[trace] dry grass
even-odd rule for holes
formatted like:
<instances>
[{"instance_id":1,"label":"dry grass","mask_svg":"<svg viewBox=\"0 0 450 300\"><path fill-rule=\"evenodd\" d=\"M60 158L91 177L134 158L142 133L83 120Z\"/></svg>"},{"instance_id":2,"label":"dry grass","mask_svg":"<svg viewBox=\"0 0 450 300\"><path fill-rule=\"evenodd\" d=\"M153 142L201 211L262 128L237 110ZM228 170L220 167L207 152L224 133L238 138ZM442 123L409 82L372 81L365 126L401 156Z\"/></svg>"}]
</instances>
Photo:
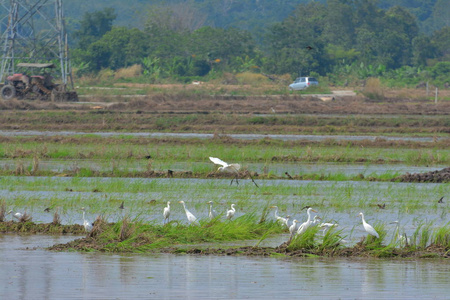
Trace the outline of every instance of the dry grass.
<instances>
[{"instance_id":1,"label":"dry grass","mask_svg":"<svg viewBox=\"0 0 450 300\"><path fill-rule=\"evenodd\" d=\"M61 220L60 216L58 212L58 210L55 210L53 217L53 219L52 224L55 225L59 225L61 224Z\"/></svg>"},{"instance_id":2,"label":"dry grass","mask_svg":"<svg viewBox=\"0 0 450 300\"><path fill-rule=\"evenodd\" d=\"M100 81L104 82L107 81L111 81L113 80L115 76L115 72L113 70L109 69L103 69L98 73L97 77Z\"/></svg>"},{"instance_id":3,"label":"dry grass","mask_svg":"<svg viewBox=\"0 0 450 300\"><path fill-rule=\"evenodd\" d=\"M373 100L382 100L384 97L384 89L379 78L368 78L366 82L365 86L362 92L365 96Z\"/></svg>"},{"instance_id":4,"label":"dry grass","mask_svg":"<svg viewBox=\"0 0 450 300\"><path fill-rule=\"evenodd\" d=\"M261 74L253 73L249 72L245 72L236 75L236 79L237 79L239 83L244 84L255 85L267 83L269 81L267 77Z\"/></svg>"},{"instance_id":5,"label":"dry grass","mask_svg":"<svg viewBox=\"0 0 450 300\"><path fill-rule=\"evenodd\" d=\"M3 200L0 205L0 222L4 222L5 221L6 211L6 204L4 200Z\"/></svg>"},{"instance_id":6,"label":"dry grass","mask_svg":"<svg viewBox=\"0 0 450 300\"><path fill-rule=\"evenodd\" d=\"M31 221L32 219L31 215L25 212L19 219L20 220L18 221L23 223Z\"/></svg>"},{"instance_id":7,"label":"dry grass","mask_svg":"<svg viewBox=\"0 0 450 300\"><path fill-rule=\"evenodd\" d=\"M134 78L139 77L142 73L142 66L139 64L135 64L135 65L125 68L118 69L115 73L114 76L115 79Z\"/></svg>"}]
</instances>

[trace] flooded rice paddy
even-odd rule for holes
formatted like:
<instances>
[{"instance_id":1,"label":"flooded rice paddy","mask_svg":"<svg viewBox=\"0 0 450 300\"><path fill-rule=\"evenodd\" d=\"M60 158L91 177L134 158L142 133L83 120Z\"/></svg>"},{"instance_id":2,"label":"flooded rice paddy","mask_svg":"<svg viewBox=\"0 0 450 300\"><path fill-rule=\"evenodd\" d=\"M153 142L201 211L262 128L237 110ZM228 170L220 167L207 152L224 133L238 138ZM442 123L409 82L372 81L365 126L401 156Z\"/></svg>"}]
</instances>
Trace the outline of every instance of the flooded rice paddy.
<instances>
[{"instance_id":1,"label":"flooded rice paddy","mask_svg":"<svg viewBox=\"0 0 450 300\"><path fill-rule=\"evenodd\" d=\"M271 299L285 297L296 299L415 299L444 299L448 297L448 274L450 267L449 261L437 260L422 260L418 261L370 259L361 260L308 258L283 259L273 258L181 255L162 254L142 255L115 255L99 253L52 252L41 249L55 243L61 243L74 238L65 237L0 235L0 293L3 299L260 299Z\"/></svg>"},{"instance_id":2,"label":"flooded rice paddy","mask_svg":"<svg viewBox=\"0 0 450 300\"><path fill-rule=\"evenodd\" d=\"M387 230L393 233L395 226L388 223L398 220L406 235L411 236L419 225L430 222L432 228L442 226L449 222L449 201L437 203L443 195L446 199L450 193L449 184L379 182L276 180L258 180L260 188L256 188L250 180L240 180L239 186L229 184L231 180L207 179L191 179L165 178L161 179L127 178L82 178L60 177L18 177L14 179L0 180L1 199L6 199L7 205L17 211L26 212L32 215L34 222L48 223L52 221L54 211L58 209L62 224L82 224L81 205L87 209L87 219L94 220L99 215L104 215L111 223L122 219L124 215L155 223L163 222L162 211L167 201L172 201L172 210L171 219L183 223L187 223L183 208L177 201L184 200L189 210L201 220L208 220L208 201L213 201L215 210L225 218L225 214L231 203L235 203L237 207L236 217L254 213L261 216L265 207L277 205L281 216L291 215L291 220L296 219L302 222L306 220L306 212L301 210L304 206L309 205L316 209L323 222L338 223L340 228L345 230L349 243L354 244L365 234L357 214L361 211L365 212L366 220L371 223L386 223ZM117 209L122 202L126 205L124 210ZM274 220L273 210L267 217ZM52 208L51 213L43 210L48 207ZM378 206L384 204L384 210Z\"/></svg>"},{"instance_id":3,"label":"flooded rice paddy","mask_svg":"<svg viewBox=\"0 0 450 300\"><path fill-rule=\"evenodd\" d=\"M249 257L241 256L210 256L159 254L114 254L47 251L46 247L80 238L76 236L59 236L0 234L0 295L6 299L104 299L263 299L285 297L300 299L410 299L419 297L429 299L445 299L449 293L447 275L450 270L450 263L447 259L411 260ZM384 223L388 241L395 233L396 225L389 223L399 219L402 230L410 237L418 227L426 223L433 229L448 223L450 208L450 184L377 182L276 180L256 180L261 188L256 188L250 180L239 180L239 185L230 185L230 180L222 179L134 178L102 178L34 177L0 177L0 200L4 200L9 208L30 213L36 223L51 223L54 210L59 210L62 224L83 224L80 206L87 207L86 219L93 220L101 214L114 223L125 216L162 224L162 210L167 201L173 201L171 219L183 223L187 223L183 208L177 201L185 200L191 212L201 219L207 219L208 210L207 201L214 201L215 209L223 215L231 203L237 203L236 218L249 213L261 214L265 206L279 205L279 215L288 215L301 221L307 218L303 206L310 205L316 209L324 222L336 222L343 231L346 246L355 245L365 234L358 213L362 210L370 224ZM372 165L361 166L309 165L302 164L302 168L311 172L335 172L371 174L384 171L384 166ZM268 237L259 246L276 247L288 239L288 233ZM269 166L269 170L281 174L286 171L298 172L298 165L276 164ZM388 166L398 172L415 172L430 171L427 167L398 166ZM60 171L68 166L65 162L50 161L41 163L40 168L54 168ZM256 245L259 241L242 241L232 245ZM187 166L182 163L166 167L183 169ZM84 163L96 166L90 161L77 161L78 166ZM125 207L124 211L117 209L123 200ZM267 218L274 219L272 210ZM437 203L443 195L446 201ZM98 168L109 167L99 163ZM265 168L255 164L252 168ZM44 211L49 206L52 212ZM127 165L132 168L140 166Z\"/></svg>"},{"instance_id":4,"label":"flooded rice paddy","mask_svg":"<svg viewBox=\"0 0 450 300\"><path fill-rule=\"evenodd\" d=\"M303 174L301 175L316 174L330 175L337 174L344 174L348 176L361 175L365 177L372 176L380 176L386 174L393 174L399 176L408 173L423 173L442 169L447 166L418 166L398 164L397 165L371 164L350 164L346 165L341 163L303 163L293 162L291 163L247 163L244 167L260 174L271 174L277 176L282 176L287 172L292 175ZM114 160L114 162L107 160L77 159L67 159L63 160L51 159L41 159L39 162L39 170L44 171L49 171L58 173L71 172L78 169L86 169L98 172L118 171L123 172L142 172L147 170L147 166L139 160ZM207 170L211 168L211 162L154 162L152 165L153 170L164 172L169 169L174 171L185 172L192 170ZM17 161L10 159L4 159L0 161L0 169L7 170L14 170L17 166ZM29 169L33 169L33 161L31 160L24 166Z\"/></svg>"},{"instance_id":5,"label":"flooded rice paddy","mask_svg":"<svg viewBox=\"0 0 450 300\"><path fill-rule=\"evenodd\" d=\"M272 134L229 134L225 135L235 139L256 140L267 138L286 141L296 141L300 140L315 141L323 141L332 139L339 141L357 141L381 139L390 141L430 142L450 139L446 137L421 137L399 136L366 136L344 135L294 135ZM207 133L179 133L157 132L91 132L69 131L10 131L0 130L0 135L5 136L78 136L93 135L101 137L117 137L124 136L148 138L183 138L190 139L194 138L203 139L212 139L216 135Z\"/></svg>"}]
</instances>

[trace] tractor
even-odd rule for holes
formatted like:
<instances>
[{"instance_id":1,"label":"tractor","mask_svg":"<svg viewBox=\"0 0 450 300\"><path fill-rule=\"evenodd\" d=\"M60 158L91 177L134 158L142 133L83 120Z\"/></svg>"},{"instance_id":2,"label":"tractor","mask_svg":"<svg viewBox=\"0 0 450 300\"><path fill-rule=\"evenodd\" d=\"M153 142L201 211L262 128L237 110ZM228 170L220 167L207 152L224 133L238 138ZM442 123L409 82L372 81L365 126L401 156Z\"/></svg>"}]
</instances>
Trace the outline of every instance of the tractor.
<instances>
[{"instance_id":1,"label":"tractor","mask_svg":"<svg viewBox=\"0 0 450 300\"><path fill-rule=\"evenodd\" d=\"M17 67L25 69L36 69L40 70L39 75L28 75L27 72L17 73L7 77L5 83L0 92L3 99L8 100L15 98L22 99L32 99L58 101L78 101L78 94L74 91L67 91L66 86L53 83L53 78L47 70L55 68L55 65L51 63L18 63Z\"/></svg>"}]
</instances>

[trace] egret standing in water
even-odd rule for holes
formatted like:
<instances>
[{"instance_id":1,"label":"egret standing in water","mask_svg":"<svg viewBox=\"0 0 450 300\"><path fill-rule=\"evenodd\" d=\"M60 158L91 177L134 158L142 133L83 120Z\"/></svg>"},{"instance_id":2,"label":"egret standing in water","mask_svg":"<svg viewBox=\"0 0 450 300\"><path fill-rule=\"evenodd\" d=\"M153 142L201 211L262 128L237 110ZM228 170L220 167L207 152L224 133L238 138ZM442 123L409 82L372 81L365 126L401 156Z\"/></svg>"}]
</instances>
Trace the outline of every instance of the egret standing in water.
<instances>
[{"instance_id":1,"label":"egret standing in water","mask_svg":"<svg viewBox=\"0 0 450 300\"><path fill-rule=\"evenodd\" d=\"M313 222L312 220L311 222L311 212L313 212L317 213L317 211L313 210L310 206L307 210L307 213L308 217L306 222L302 223L299 227L297 231L297 234L301 234L305 232L307 228L309 228Z\"/></svg>"},{"instance_id":2,"label":"egret standing in water","mask_svg":"<svg viewBox=\"0 0 450 300\"><path fill-rule=\"evenodd\" d=\"M211 220L215 218L217 214L215 210L213 208L213 201L206 202L209 204L209 213L208 215L210 219Z\"/></svg>"},{"instance_id":3,"label":"egret standing in water","mask_svg":"<svg viewBox=\"0 0 450 300\"><path fill-rule=\"evenodd\" d=\"M91 224L90 222L86 220L85 215L85 209L83 206L81 209L83 212L83 225L85 229L86 232L90 232L93 228L92 222Z\"/></svg>"},{"instance_id":4,"label":"egret standing in water","mask_svg":"<svg viewBox=\"0 0 450 300\"><path fill-rule=\"evenodd\" d=\"M170 201L167 202L167 207L164 208L163 213L164 220L164 224L169 221L170 213Z\"/></svg>"},{"instance_id":5,"label":"egret standing in water","mask_svg":"<svg viewBox=\"0 0 450 300\"><path fill-rule=\"evenodd\" d=\"M187 209L184 201L179 201L183 206L184 209L189 223L191 224L200 225L196 217Z\"/></svg>"},{"instance_id":6,"label":"egret standing in water","mask_svg":"<svg viewBox=\"0 0 450 300\"><path fill-rule=\"evenodd\" d=\"M233 219L235 212L235 204L231 204L231 209L229 210L227 210L226 218L229 220L231 220L232 217Z\"/></svg>"},{"instance_id":7,"label":"egret standing in water","mask_svg":"<svg viewBox=\"0 0 450 300\"><path fill-rule=\"evenodd\" d=\"M358 216L361 216L362 220L363 226L366 232L373 236L376 236L374 237L379 238L379 234L376 231L370 224L366 223L365 218L364 220L364 215L361 211Z\"/></svg>"},{"instance_id":8,"label":"egret standing in water","mask_svg":"<svg viewBox=\"0 0 450 300\"><path fill-rule=\"evenodd\" d=\"M238 164L229 164L225 162L218 158L213 157L209 157L209 158L214 164L221 165L218 169L219 172L224 172L231 173L235 175L235 178L233 179L232 180L230 184L231 185L234 179L236 180L237 185L239 184L238 181L238 177L239 173L238 172L241 166Z\"/></svg>"}]
</instances>

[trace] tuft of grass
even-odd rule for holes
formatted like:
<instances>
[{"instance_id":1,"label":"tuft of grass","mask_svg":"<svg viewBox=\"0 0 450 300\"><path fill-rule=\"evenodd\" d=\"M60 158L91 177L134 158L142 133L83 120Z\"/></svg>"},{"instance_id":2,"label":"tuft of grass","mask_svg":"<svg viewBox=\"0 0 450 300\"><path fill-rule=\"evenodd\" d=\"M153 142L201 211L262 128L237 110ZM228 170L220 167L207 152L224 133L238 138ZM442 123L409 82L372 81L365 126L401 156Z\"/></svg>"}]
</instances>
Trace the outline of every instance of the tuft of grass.
<instances>
[{"instance_id":1,"label":"tuft of grass","mask_svg":"<svg viewBox=\"0 0 450 300\"><path fill-rule=\"evenodd\" d=\"M384 92L380 79L376 78L368 78L366 82L365 86L362 92L365 96L372 100L380 100L384 99Z\"/></svg>"},{"instance_id":2,"label":"tuft of grass","mask_svg":"<svg viewBox=\"0 0 450 300\"><path fill-rule=\"evenodd\" d=\"M432 244L438 247L442 247L448 250L450 250L450 222L448 222L448 223L441 227L436 229L433 233L431 239Z\"/></svg>"},{"instance_id":3,"label":"tuft of grass","mask_svg":"<svg viewBox=\"0 0 450 300\"><path fill-rule=\"evenodd\" d=\"M318 250L321 252L325 252L328 250L335 250L343 247L341 243L342 241L345 237L343 234L343 229L341 229L337 230L335 226L327 230L323 238L322 243L318 246Z\"/></svg>"},{"instance_id":4,"label":"tuft of grass","mask_svg":"<svg viewBox=\"0 0 450 300\"><path fill-rule=\"evenodd\" d=\"M4 200L3 199L0 205L0 222L4 222L5 221L6 211L6 204Z\"/></svg>"},{"instance_id":5,"label":"tuft of grass","mask_svg":"<svg viewBox=\"0 0 450 300\"><path fill-rule=\"evenodd\" d=\"M287 248L287 250L292 251L303 250L301 249L310 250L316 248L317 244L317 243L315 238L320 229L316 226L310 226L306 231L299 235L295 235L293 239L291 241Z\"/></svg>"},{"instance_id":6,"label":"tuft of grass","mask_svg":"<svg viewBox=\"0 0 450 300\"><path fill-rule=\"evenodd\" d=\"M23 223L30 222L32 220L32 216L29 214L25 212L19 219L19 222Z\"/></svg>"},{"instance_id":7,"label":"tuft of grass","mask_svg":"<svg viewBox=\"0 0 450 300\"><path fill-rule=\"evenodd\" d=\"M55 225L59 225L61 224L61 220L60 216L58 212L58 209L56 209L53 215L53 219L52 224Z\"/></svg>"},{"instance_id":8,"label":"tuft of grass","mask_svg":"<svg viewBox=\"0 0 450 300\"><path fill-rule=\"evenodd\" d=\"M142 67L140 64L136 64L129 67L119 69L115 72L114 77L116 80L119 79L123 79L134 78L139 77L142 73Z\"/></svg>"},{"instance_id":9,"label":"tuft of grass","mask_svg":"<svg viewBox=\"0 0 450 300\"><path fill-rule=\"evenodd\" d=\"M364 239L361 243L366 249L371 250L379 250L385 247L382 244L387 234L384 223L379 222L374 224L374 228L379 235L379 238L376 237L369 234Z\"/></svg>"}]
</instances>

